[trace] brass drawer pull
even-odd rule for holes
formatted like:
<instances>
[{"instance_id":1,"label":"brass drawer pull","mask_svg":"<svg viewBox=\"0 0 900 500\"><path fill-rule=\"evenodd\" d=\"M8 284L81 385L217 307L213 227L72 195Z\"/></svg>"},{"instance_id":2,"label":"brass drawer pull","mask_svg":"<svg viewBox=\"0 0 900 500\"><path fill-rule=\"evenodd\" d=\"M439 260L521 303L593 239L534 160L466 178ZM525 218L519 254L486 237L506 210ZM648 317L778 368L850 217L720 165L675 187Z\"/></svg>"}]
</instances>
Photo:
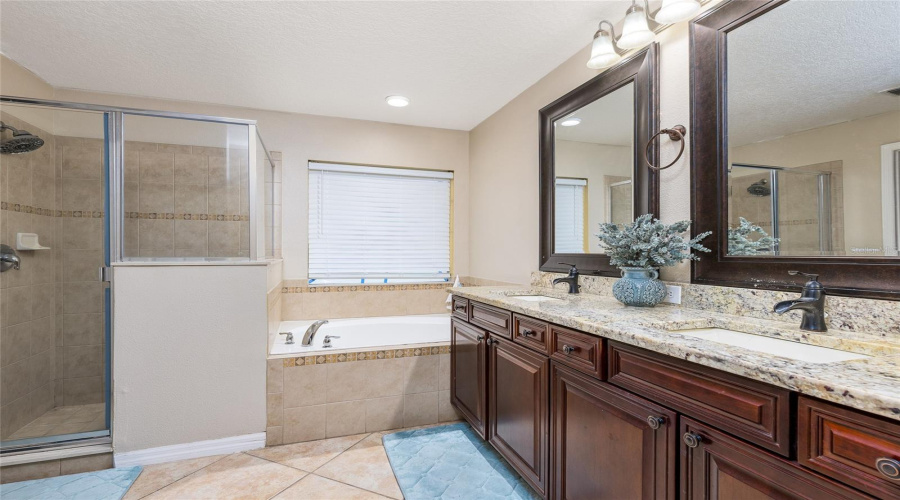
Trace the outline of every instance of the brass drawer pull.
<instances>
[{"instance_id":1,"label":"brass drawer pull","mask_svg":"<svg viewBox=\"0 0 900 500\"><path fill-rule=\"evenodd\" d=\"M684 444L690 448L697 448L702 441L703 437L697 434L688 433L683 434L683 440Z\"/></svg>"},{"instance_id":2,"label":"brass drawer pull","mask_svg":"<svg viewBox=\"0 0 900 500\"><path fill-rule=\"evenodd\" d=\"M647 417L647 421L651 429L656 430L660 428L666 422L665 418L651 415Z\"/></svg>"},{"instance_id":3,"label":"brass drawer pull","mask_svg":"<svg viewBox=\"0 0 900 500\"><path fill-rule=\"evenodd\" d=\"M579 350L579 348L568 345L563 345L562 351L566 354L570 354L574 352Z\"/></svg>"},{"instance_id":4,"label":"brass drawer pull","mask_svg":"<svg viewBox=\"0 0 900 500\"><path fill-rule=\"evenodd\" d=\"M875 463L876 467L880 473L889 479L894 480L900 480L900 461L892 458L883 457L877 459Z\"/></svg>"}]
</instances>

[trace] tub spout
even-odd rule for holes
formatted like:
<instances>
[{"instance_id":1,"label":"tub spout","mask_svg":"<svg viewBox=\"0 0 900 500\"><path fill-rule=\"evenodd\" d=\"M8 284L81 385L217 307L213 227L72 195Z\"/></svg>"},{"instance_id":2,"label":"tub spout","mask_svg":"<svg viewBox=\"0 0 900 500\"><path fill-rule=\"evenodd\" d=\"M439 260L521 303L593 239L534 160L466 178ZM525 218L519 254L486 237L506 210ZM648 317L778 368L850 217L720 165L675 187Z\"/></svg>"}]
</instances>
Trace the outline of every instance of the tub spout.
<instances>
[{"instance_id":1,"label":"tub spout","mask_svg":"<svg viewBox=\"0 0 900 500\"><path fill-rule=\"evenodd\" d=\"M310 346L313 340L316 333L321 326L328 323L328 320L317 320L312 324L308 327L303 337L301 344L303 346Z\"/></svg>"}]
</instances>

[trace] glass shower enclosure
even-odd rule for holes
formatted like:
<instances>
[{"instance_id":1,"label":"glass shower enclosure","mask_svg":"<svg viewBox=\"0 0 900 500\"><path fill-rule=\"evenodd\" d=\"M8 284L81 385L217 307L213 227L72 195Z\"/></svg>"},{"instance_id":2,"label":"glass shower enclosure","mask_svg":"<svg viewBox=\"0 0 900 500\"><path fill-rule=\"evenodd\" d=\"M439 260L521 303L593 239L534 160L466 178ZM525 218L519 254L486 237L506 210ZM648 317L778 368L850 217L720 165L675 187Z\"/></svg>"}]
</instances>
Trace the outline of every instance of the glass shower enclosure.
<instances>
[{"instance_id":1,"label":"glass shower enclosure","mask_svg":"<svg viewBox=\"0 0 900 500\"><path fill-rule=\"evenodd\" d=\"M0 103L0 236L2 262L0 277L0 376L0 453L7 455L56 448L110 443L115 423L112 412L113 384L111 343L114 312L111 308L110 266L130 262L165 265L172 262L245 261L263 259L272 249L273 212L262 204L275 165L258 134L255 121L48 101L2 96Z\"/></svg>"}]
</instances>

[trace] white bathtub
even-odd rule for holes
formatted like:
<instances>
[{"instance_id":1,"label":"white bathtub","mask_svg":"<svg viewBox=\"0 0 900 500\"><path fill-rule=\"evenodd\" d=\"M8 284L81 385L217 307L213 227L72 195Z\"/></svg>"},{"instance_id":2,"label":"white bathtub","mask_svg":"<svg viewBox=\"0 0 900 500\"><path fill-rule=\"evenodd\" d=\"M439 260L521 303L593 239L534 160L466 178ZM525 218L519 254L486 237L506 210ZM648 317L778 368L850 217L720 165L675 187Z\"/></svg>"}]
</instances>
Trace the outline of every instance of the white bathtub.
<instances>
[{"instance_id":1,"label":"white bathtub","mask_svg":"<svg viewBox=\"0 0 900 500\"><path fill-rule=\"evenodd\" d=\"M450 340L450 314L435 314L433 315L420 315L343 319L334 319L319 328L310 346L306 347L300 346L306 329L316 320L288 321L281 322L279 332L293 332L295 343L291 345L285 344L286 336L280 335L275 338L269 353L274 356L290 355L298 356L338 353L360 350L391 349L440 345L447 345ZM322 348L325 335L340 338L331 338L331 348Z\"/></svg>"}]
</instances>

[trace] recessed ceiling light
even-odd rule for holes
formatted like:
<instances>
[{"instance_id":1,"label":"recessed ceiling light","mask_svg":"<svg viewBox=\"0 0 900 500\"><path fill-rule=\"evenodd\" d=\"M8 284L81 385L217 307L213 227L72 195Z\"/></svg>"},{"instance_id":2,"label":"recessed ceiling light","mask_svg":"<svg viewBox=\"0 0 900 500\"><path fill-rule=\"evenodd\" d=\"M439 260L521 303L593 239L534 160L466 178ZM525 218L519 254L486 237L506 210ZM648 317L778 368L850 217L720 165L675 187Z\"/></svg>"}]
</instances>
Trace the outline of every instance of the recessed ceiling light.
<instances>
[{"instance_id":1,"label":"recessed ceiling light","mask_svg":"<svg viewBox=\"0 0 900 500\"><path fill-rule=\"evenodd\" d=\"M395 95L391 96L387 96L385 99L388 105L395 107L403 107L408 106L410 102L408 98L403 96Z\"/></svg>"},{"instance_id":2,"label":"recessed ceiling light","mask_svg":"<svg viewBox=\"0 0 900 500\"><path fill-rule=\"evenodd\" d=\"M560 124L561 126L568 127L575 126L581 123L581 119L579 118L573 117L572 117L564 119Z\"/></svg>"}]
</instances>

